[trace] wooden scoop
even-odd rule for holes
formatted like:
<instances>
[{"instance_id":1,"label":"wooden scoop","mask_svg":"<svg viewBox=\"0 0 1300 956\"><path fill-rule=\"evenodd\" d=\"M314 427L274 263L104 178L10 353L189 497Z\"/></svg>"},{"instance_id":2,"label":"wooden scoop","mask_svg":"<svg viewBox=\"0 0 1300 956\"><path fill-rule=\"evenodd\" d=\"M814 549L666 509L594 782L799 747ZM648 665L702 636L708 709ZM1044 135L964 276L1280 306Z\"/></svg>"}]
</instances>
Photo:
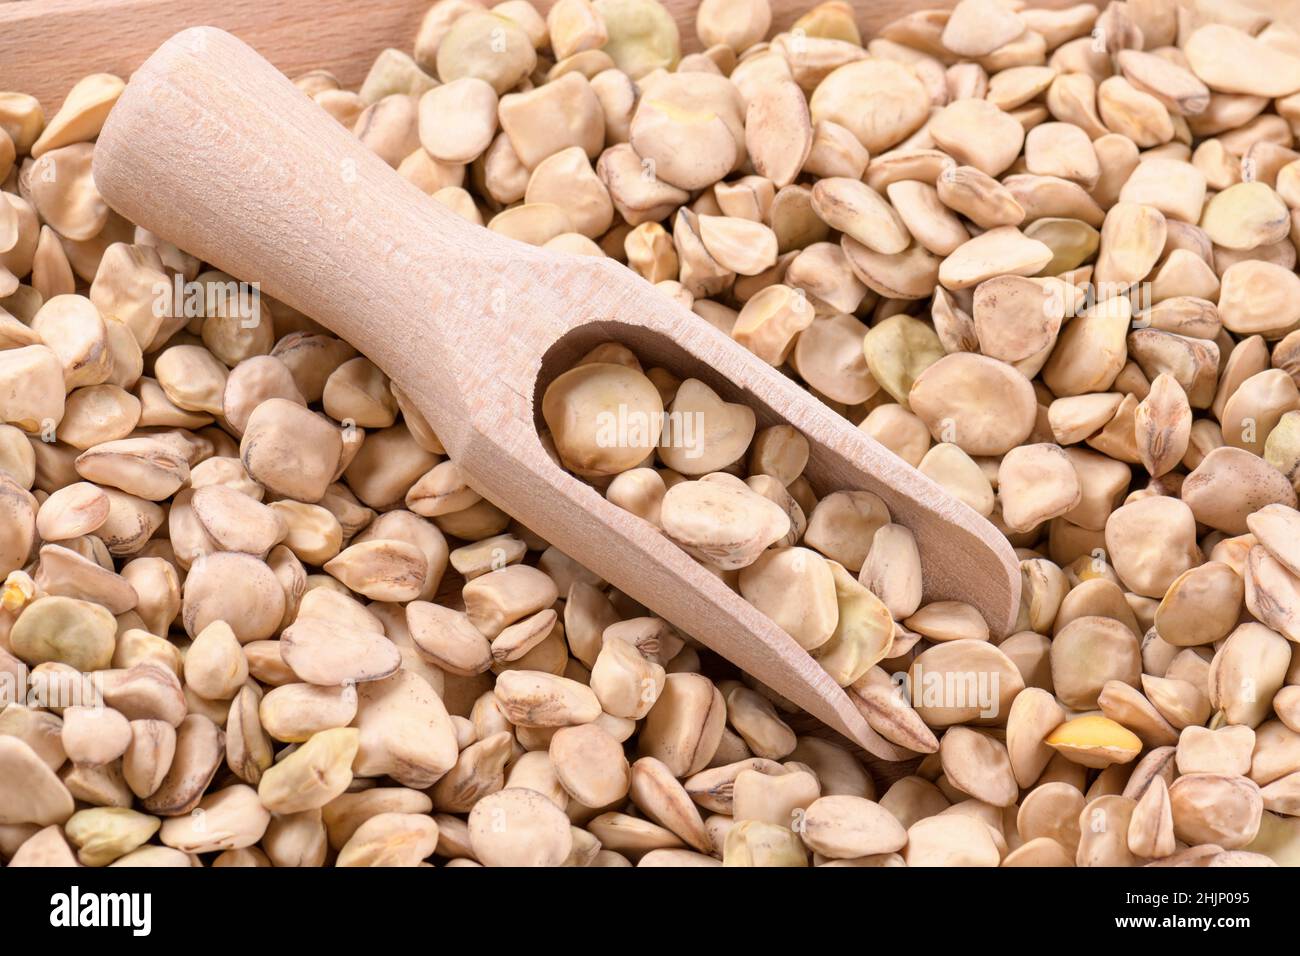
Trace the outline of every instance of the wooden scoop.
<instances>
[{"instance_id":1,"label":"wooden scoop","mask_svg":"<svg viewBox=\"0 0 1300 956\"><path fill-rule=\"evenodd\" d=\"M536 405L547 384L599 341L620 340L646 361L707 382L725 398L752 406L761 426L787 421L808 437L812 451L806 475L821 495L839 489L868 489L885 499L895 520L913 530L923 557L927 597L965 600L979 608L997 634L1007 633L1016 616L1020 578L1013 550L993 527L770 366L612 260L556 254L512 241L461 219L399 176L243 42L220 30L194 27L171 38L136 72L97 142L94 173L100 192L120 214L316 319L366 353L411 397L476 490L574 559L828 725L884 760L907 756L872 730L848 697L794 640L646 522L606 501L598 491L553 464L538 438Z\"/></svg>"}]
</instances>

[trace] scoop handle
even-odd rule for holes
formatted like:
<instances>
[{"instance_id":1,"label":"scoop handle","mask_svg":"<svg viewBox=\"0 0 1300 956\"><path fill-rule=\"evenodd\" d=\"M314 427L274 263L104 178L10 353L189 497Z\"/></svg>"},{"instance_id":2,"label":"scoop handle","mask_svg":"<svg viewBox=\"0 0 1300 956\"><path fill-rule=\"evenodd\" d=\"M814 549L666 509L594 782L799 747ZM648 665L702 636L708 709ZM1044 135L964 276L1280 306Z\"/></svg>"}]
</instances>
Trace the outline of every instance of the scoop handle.
<instances>
[{"instance_id":1,"label":"scoop handle","mask_svg":"<svg viewBox=\"0 0 1300 956\"><path fill-rule=\"evenodd\" d=\"M433 405L458 407L451 357L437 347L444 331L492 314L490 298L501 273L537 256L538 251L471 224L406 181L250 47L221 29L197 26L170 38L136 71L102 131L93 159L96 187L112 207L125 217L307 314L365 351L382 367L398 374L412 364L412 338L419 338L421 371Z\"/></svg>"}]
</instances>

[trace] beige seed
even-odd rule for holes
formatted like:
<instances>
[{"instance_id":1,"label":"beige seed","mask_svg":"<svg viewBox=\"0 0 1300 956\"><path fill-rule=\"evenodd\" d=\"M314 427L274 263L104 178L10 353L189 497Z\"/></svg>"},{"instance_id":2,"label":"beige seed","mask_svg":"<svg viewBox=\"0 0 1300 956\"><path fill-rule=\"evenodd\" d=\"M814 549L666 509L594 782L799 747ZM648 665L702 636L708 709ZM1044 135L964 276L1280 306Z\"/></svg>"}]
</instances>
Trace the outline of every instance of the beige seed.
<instances>
[{"instance_id":1,"label":"beige seed","mask_svg":"<svg viewBox=\"0 0 1300 956\"><path fill-rule=\"evenodd\" d=\"M1000 854L987 825L975 817L949 814L930 817L918 821L908 828L904 858L909 866L973 866L994 867L999 864Z\"/></svg>"},{"instance_id":2,"label":"beige seed","mask_svg":"<svg viewBox=\"0 0 1300 956\"><path fill-rule=\"evenodd\" d=\"M612 804L626 796L630 783L630 768L618 742L594 723L580 726L562 727L552 736L549 751L556 774L562 786L575 799L587 806L600 807Z\"/></svg>"},{"instance_id":3,"label":"beige seed","mask_svg":"<svg viewBox=\"0 0 1300 956\"><path fill-rule=\"evenodd\" d=\"M57 491L42 503L36 517L36 527L42 539L49 541L62 541L92 533L99 528L108 517L109 503L107 495L95 485L85 482L78 482Z\"/></svg>"},{"instance_id":4,"label":"beige seed","mask_svg":"<svg viewBox=\"0 0 1300 956\"><path fill-rule=\"evenodd\" d=\"M420 814L396 813L380 813L370 818L359 826L340 851L336 866L418 866L420 861L432 855L438 844L439 828L435 820Z\"/></svg>"},{"instance_id":5,"label":"beige seed","mask_svg":"<svg viewBox=\"0 0 1300 956\"><path fill-rule=\"evenodd\" d=\"M274 398L261 402L250 415L240 446L240 455L248 474L260 484L278 494L310 503L322 498L338 467L342 450L342 441L338 431L324 419L292 401L280 398Z\"/></svg>"},{"instance_id":6,"label":"beige seed","mask_svg":"<svg viewBox=\"0 0 1300 956\"><path fill-rule=\"evenodd\" d=\"M1006 362L1017 362L1044 352L1054 344L1068 305L1065 290L1053 282L1008 275L992 278L976 286L971 312L979 344L979 352Z\"/></svg>"},{"instance_id":7,"label":"beige seed","mask_svg":"<svg viewBox=\"0 0 1300 956\"><path fill-rule=\"evenodd\" d=\"M284 630L281 640L281 653L285 662L301 680L322 686L336 686L348 681L376 680L387 676L399 667L400 659L398 649L382 635L360 630L352 630L325 619L304 618L300 619Z\"/></svg>"},{"instance_id":8,"label":"beige seed","mask_svg":"<svg viewBox=\"0 0 1300 956\"><path fill-rule=\"evenodd\" d=\"M944 772L954 786L976 798L996 806L1011 806L1015 804L1019 791L1005 746L991 737L966 727L954 727L947 730L941 741L939 753Z\"/></svg>"},{"instance_id":9,"label":"beige seed","mask_svg":"<svg viewBox=\"0 0 1300 956\"><path fill-rule=\"evenodd\" d=\"M586 686L570 679L536 671L512 670L499 675L494 691L511 723L532 727L563 727L591 723L601 714L600 705L594 693Z\"/></svg>"},{"instance_id":10,"label":"beige seed","mask_svg":"<svg viewBox=\"0 0 1300 956\"><path fill-rule=\"evenodd\" d=\"M473 806L469 819L469 837L475 855L485 866L557 866L568 856L572 846L569 822L565 815L539 792L521 788L507 788L485 797Z\"/></svg>"},{"instance_id":11,"label":"beige seed","mask_svg":"<svg viewBox=\"0 0 1300 956\"><path fill-rule=\"evenodd\" d=\"M1189 844L1212 843L1230 849L1241 847L1251 842L1258 833L1263 806L1259 788L1247 778L1216 774L1195 773L1180 776L1168 790L1175 832L1178 838Z\"/></svg>"},{"instance_id":12,"label":"beige seed","mask_svg":"<svg viewBox=\"0 0 1300 956\"><path fill-rule=\"evenodd\" d=\"M1144 466L1154 478L1170 471L1185 455L1190 437L1192 416L1185 392L1175 379L1167 373L1160 373L1152 383L1150 392L1138 405L1134 414L1134 420L1138 450Z\"/></svg>"},{"instance_id":13,"label":"beige seed","mask_svg":"<svg viewBox=\"0 0 1300 956\"><path fill-rule=\"evenodd\" d=\"M352 724L361 733L353 769L358 776L390 776L407 787L426 789L455 765L457 752L455 731L446 709L431 682L414 670L405 668L387 678L357 685L357 716Z\"/></svg>"},{"instance_id":14,"label":"beige seed","mask_svg":"<svg viewBox=\"0 0 1300 956\"><path fill-rule=\"evenodd\" d=\"M1275 49L1235 27L1212 22L1198 28L1185 39L1184 51L1192 70L1200 80L1216 91L1269 97L1286 95L1300 89L1300 59L1281 50Z\"/></svg>"},{"instance_id":15,"label":"beige seed","mask_svg":"<svg viewBox=\"0 0 1300 956\"><path fill-rule=\"evenodd\" d=\"M707 678L697 674L675 673L668 675L662 692L647 716L639 737L640 753L663 761L676 777L685 777L703 770L710 762L718 748L725 725L726 709L722 695Z\"/></svg>"},{"instance_id":16,"label":"beige seed","mask_svg":"<svg viewBox=\"0 0 1300 956\"><path fill-rule=\"evenodd\" d=\"M751 564L741 569L739 584L741 594L793 637L805 649L817 648L830 639L838 621L838 605L836 600L834 580L827 562L815 552L802 548L776 548L763 553Z\"/></svg>"},{"instance_id":17,"label":"beige seed","mask_svg":"<svg viewBox=\"0 0 1300 956\"><path fill-rule=\"evenodd\" d=\"M961 164L972 166L990 176L999 176L1013 163L1025 141L1025 130L1014 118L987 100L979 99L961 99L950 104L931 119L928 129L936 144Z\"/></svg>"},{"instance_id":18,"label":"beige seed","mask_svg":"<svg viewBox=\"0 0 1300 956\"><path fill-rule=\"evenodd\" d=\"M816 313L814 308L802 291L783 284L775 284L764 289L746 302L731 329L731 337L770 364L780 365L787 359L795 345L796 337L814 321Z\"/></svg>"},{"instance_id":19,"label":"beige seed","mask_svg":"<svg viewBox=\"0 0 1300 956\"><path fill-rule=\"evenodd\" d=\"M337 728L317 733L292 753L264 773L258 788L258 794L264 807L276 813L293 813L322 807L344 791L352 779L351 765L359 744L359 731L352 728Z\"/></svg>"},{"instance_id":20,"label":"beige seed","mask_svg":"<svg viewBox=\"0 0 1300 956\"><path fill-rule=\"evenodd\" d=\"M303 683L284 685L270 689L261 700L258 709L259 722L274 739L289 742L303 742L319 731L350 725L357 712L356 692L346 687L325 687Z\"/></svg>"},{"instance_id":21,"label":"beige seed","mask_svg":"<svg viewBox=\"0 0 1300 956\"><path fill-rule=\"evenodd\" d=\"M1037 405L1028 381L1010 366L987 357L966 353L945 355L924 371L916 380L909 393L910 405L938 440L950 440L970 455L994 455L1006 452L1029 436L1035 420Z\"/></svg>"},{"instance_id":22,"label":"beige seed","mask_svg":"<svg viewBox=\"0 0 1300 956\"><path fill-rule=\"evenodd\" d=\"M1035 444L1014 448L1005 455L998 470L998 496L1005 525L1013 531L1025 531L1051 518L1067 513L1080 502L1081 494L1077 473L1068 456L1054 444Z\"/></svg>"},{"instance_id":23,"label":"beige seed","mask_svg":"<svg viewBox=\"0 0 1300 956\"><path fill-rule=\"evenodd\" d=\"M809 101L810 114L814 123L827 120L849 129L867 150L874 156L897 144L917 130L927 118L929 100L924 87L914 74L901 64L880 58L871 58L848 63L837 68L818 84Z\"/></svg>"},{"instance_id":24,"label":"beige seed","mask_svg":"<svg viewBox=\"0 0 1300 956\"><path fill-rule=\"evenodd\" d=\"M763 84L747 102L745 118L745 145L756 171L779 188L789 185L809 159L816 143L807 101L797 85L789 82ZM731 4L739 10L768 10L767 0L751 0L745 3ZM710 3L706 0L696 17L702 17Z\"/></svg>"},{"instance_id":25,"label":"beige seed","mask_svg":"<svg viewBox=\"0 0 1300 956\"><path fill-rule=\"evenodd\" d=\"M936 482L956 498L969 506L978 513L986 517L992 514L996 503L995 495L989 478L974 460L956 445L948 442L942 442L930 448L917 466L919 471Z\"/></svg>"},{"instance_id":26,"label":"beige seed","mask_svg":"<svg viewBox=\"0 0 1300 956\"><path fill-rule=\"evenodd\" d=\"M1289 212L1281 198L1264 182L1244 182L1233 185L1212 197L1205 205L1200 225L1215 244L1234 250L1251 250L1278 241L1287 235L1290 225Z\"/></svg>"},{"instance_id":27,"label":"beige seed","mask_svg":"<svg viewBox=\"0 0 1300 956\"><path fill-rule=\"evenodd\" d=\"M999 275L1035 275L1053 259L1052 249L1037 240L1028 238L1013 226L998 226L964 243L943 261L939 269L939 281L950 290L965 289Z\"/></svg>"},{"instance_id":28,"label":"beige seed","mask_svg":"<svg viewBox=\"0 0 1300 956\"><path fill-rule=\"evenodd\" d=\"M1103 123L1110 131L1124 136L1142 148L1159 146L1170 141L1174 135L1174 126L1167 107L1156 97L1137 88L1122 76L1110 76L1097 86L1097 110Z\"/></svg>"}]
</instances>

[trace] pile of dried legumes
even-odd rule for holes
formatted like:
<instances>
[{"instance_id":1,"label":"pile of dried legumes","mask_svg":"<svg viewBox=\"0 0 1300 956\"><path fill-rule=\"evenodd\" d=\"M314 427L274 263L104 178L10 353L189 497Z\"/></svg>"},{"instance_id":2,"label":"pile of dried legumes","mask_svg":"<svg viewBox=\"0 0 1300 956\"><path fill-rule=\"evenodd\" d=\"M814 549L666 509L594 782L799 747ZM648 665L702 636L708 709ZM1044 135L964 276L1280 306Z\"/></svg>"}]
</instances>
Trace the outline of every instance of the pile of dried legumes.
<instances>
[{"instance_id":1,"label":"pile of dried legumes","mask_svg":"<svg viewBox=\"0 0 1300 956\"><path fill-rule=\"evenodd\" d=\"M403 395L354 347L109 211L90 178L93 143L124 82L87 76L51 117L20 91L0 95L0 594L0 857L8 866L629 865L1263 865L1300 863L1300 528L1300 276L1300 34L1224 1L1134 0L1048 11L984 0L908 15L863 38L847 4L829 0L774 36L768 0L703 0L694 26L704 52L682 56L676 23L655 0L559 0L544 17L525 1L440 0L427 13L411 52L386 50L356 93L320 70L297 85L420 189L477 224L537 245L618 259L795 380L999 527L1019 550L1025 591L1015 633L1002 639L968 605L924 601L915 542L872 494L811 486L804 438L788 427L756 428L754 411L606 342L537 396L556 459L709 566L819 658L880 734L916 757L886 765L819 735L805 717L480 498Z\"/></svg>"}]
</instances>

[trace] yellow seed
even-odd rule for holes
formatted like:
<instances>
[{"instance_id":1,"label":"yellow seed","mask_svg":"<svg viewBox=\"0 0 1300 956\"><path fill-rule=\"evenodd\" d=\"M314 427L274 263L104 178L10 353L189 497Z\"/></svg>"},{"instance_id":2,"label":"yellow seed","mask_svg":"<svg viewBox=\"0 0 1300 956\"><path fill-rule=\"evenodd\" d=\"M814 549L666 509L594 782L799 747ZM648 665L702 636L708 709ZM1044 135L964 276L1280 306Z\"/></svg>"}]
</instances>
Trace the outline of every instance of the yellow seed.
<instances>
[{"instance_id":1,"label":"yellow seed","mask_svg":"<svg viewBox=\"0 0 1300 956\"><path fill-rule=\"evenodd\" d=\"M1141 740L1125 727L1110 718L1092 715L1075 718L1060 725L1046 738L1045 742L1071 761L1092 768L1102 768L1117 763L1126 763L1135 758L1142 748Z\"/></svg>"},{"instance_id":2,"label":"yellow seed","mask_svg":"<svg viewBox=\"0 0 1300 956\"><path fill-rule=\"evenodd\" d=\"M0 592L0 607L7 611L15 611L19 610L34 598L36 593L35 583L26 572L19 570L10 573L4 582L3 588Z\"/></svg>"}]
</instances>

